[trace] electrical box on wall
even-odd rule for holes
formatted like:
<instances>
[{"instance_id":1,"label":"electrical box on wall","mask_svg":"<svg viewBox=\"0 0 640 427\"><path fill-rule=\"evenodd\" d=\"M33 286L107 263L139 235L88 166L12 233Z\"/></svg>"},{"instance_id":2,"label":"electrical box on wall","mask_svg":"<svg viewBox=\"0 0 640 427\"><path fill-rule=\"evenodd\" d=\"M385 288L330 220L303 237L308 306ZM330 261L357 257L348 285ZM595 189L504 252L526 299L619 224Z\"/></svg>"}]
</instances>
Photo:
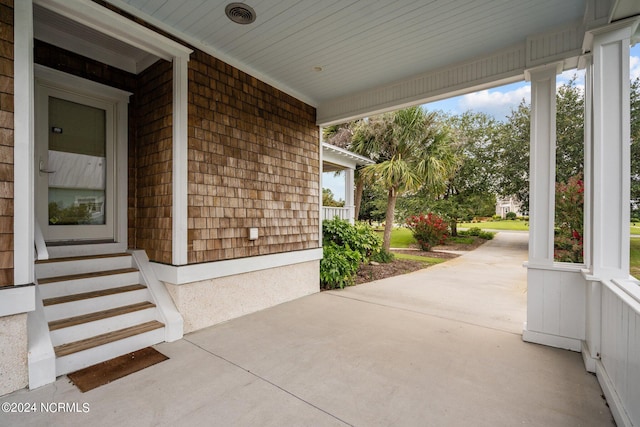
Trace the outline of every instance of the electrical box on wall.
<instances>
[{"instance_id":1,"label":"electrical box on wall","mask_svg":"<svg viewBox=\"0 0 640 427\"><path fill-rule=\"evenodd\" d=\"M251 227L253 228L249 228L249 240L257 240L259 236L258 229L259 228Z\"/></svg>"}]
</instances>

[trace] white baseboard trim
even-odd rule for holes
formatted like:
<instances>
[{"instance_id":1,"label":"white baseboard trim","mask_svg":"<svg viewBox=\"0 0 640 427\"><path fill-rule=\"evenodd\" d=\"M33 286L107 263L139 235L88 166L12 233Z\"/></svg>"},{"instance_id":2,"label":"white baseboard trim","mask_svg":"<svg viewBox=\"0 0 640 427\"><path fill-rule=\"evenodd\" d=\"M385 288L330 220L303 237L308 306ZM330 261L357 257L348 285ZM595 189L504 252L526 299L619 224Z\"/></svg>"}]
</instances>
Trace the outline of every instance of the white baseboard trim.
<instances>
[{"instance_id":1,"label":"white baseboard trim","mask_svg":"<svg viewBox=\"0 0 640 427\"><path fill-rule=\"evenodd\" d=\"M220 261L180 266L161 264L152 262L153 269L158 279L163 282L174 285L179 285L230 276L312 261L322 260L322 248L313 249L275 254Z\"/></svg>"},{"instance_id":2,"label":"white baseboard trim","mask_svg":"<svg viewBox=\"0 0 640 427\"><path fill-rule=\"evenodd\" d=\"M581 352L582 348L582 341L578 339L554 335L540 332L530 331L526 329L526 323L522 337L523 337L523 341L533 343L569 350L577 352Z\"/></svg>"},{"instance_id":3,"label":"white baseboard trim","mask_svg":"<svg viewBox=\"0 0 640 427\"><path fill-rule=\"evenodd\" d=\"M600 359L597 359L591 356L591 352L587 342L583 340L582 344L582 348L581 352L583 360L584 365L586 370L591 373L596 373L596 362Z\"/></svg>"},{"instance_id":4,"label":"white baseboard trim","mask_svg":"<svg viewBox=\"0 0 640 427\"><path fill-rule=\"evenodd\" d=\"M596 368L596 375L600 385L606 398L607 402L617 426L620 427L633 427L634 425L624 407L623 403L618 395L614 385L609 376L604 366L600 360L595 362Z\"/></svg>"},{"instance_id":5,"label":"white baseboard trim","mask_svg":"<svg viewBox=\"0 0 640 427\"><path fill-rule=\"evenodd\" d=\"M35 310L35 285L32 284L28 285L24 285L0 287L0 317L8 316L30 312Z\"/></svg>"}]
</instances>

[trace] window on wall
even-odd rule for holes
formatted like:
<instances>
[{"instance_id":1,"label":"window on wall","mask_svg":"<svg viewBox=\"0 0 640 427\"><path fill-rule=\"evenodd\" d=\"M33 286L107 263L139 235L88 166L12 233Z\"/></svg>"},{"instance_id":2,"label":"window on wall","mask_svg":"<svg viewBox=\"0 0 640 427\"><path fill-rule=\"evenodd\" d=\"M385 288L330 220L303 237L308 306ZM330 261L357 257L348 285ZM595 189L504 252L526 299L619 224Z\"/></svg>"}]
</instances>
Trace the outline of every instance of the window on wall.
<instances>
[{"instance_id":1,"label":"window on wall","mask_svg":"<svg viewBox=\"0 0 640 427\"><path fill-rule=\"evenodd\" d=\"M557 80L556 101L556 169L555 202L554 257L555 262L584 263L583 243L584 229L583 225L584 221L584 72L580 70L571 70L560 75Z\"/></svg>"}]
</instances>

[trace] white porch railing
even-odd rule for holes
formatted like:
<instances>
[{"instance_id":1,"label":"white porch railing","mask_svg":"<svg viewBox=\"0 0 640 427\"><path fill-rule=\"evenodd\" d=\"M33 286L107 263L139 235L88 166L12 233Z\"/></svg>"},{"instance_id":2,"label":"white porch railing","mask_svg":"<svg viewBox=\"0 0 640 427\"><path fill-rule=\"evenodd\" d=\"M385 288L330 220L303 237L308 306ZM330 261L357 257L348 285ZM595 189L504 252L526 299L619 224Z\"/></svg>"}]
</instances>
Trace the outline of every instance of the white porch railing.
<instances>
[{"instance_id":1,"label":"white porch railing","mask_svg":"<svg viewBox=\"0 0 640 427\"><path fill-rule=\"evenodd\" d=\"M36 254L36 260L47 260L49 257L48 251L43 236L41 229L38 222L36 220L34 230L34 235Z\"/></svg>"},{"instance_id":2,"label":"white porch railing","mask_svg":"<svg viewBox=\"0 0 640 427\"><path fill-rule=\"evenodd\" d=\"M355 216L354 213L354 207L328 207L322 206L322 220L331 220L337 217L343 220L347 220L353 224Z\"/></svg>"}]
</instances>

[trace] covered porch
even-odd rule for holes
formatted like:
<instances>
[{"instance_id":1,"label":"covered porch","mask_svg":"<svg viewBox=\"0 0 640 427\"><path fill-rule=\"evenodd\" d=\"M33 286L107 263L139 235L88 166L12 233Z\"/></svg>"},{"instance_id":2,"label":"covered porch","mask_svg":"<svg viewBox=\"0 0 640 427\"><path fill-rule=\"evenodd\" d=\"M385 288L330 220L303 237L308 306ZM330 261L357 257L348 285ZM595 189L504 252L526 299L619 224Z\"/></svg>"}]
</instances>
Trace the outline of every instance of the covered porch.
<instances>
[{"instance_id":1,"label":"covered porch","mask_svg":"<svg viewBox=\"0 0 640 427\"><path fill-rule=\"evenodd\" d=\"M515 425L604 427L615 425L595 377L584 370L578 353L523 342L520 336L521 324L526 316L526 272L521 263L527 259L527 233L501 233L486 245L457 259L421 271L339 291L316 294L187 335L181 340L156 346L171 359L83 394L65 379L31 392L17 392L5 398L8 402L87 402L90 410L85 413L25 414L2 414L11 425L44 424L86 425L92 423L115 425L271 425L356 426L389 425L401 426L436 425L511 426Z\"/></svg>"},{"instance_id":2,"label":"covered porch","mask_svg":"<svg viewBox=\"0 0 640 427\"><path fill-rule=\"evenodd\" d=\"M355 184L355 172L358 167L374 163L371 159L361 156L339 147L323 142L322 147L322 173L331 173L342 172L342 176L344 180L345 197L344 206L340 207L334 206L322 206L322 220L330 220L336 218L349 221L350 223L354 223L356 217L354 196Z\"/></svg>"},{"instance_id":3,"label":"covered porch","mask_svg":"<svg viewBox=\"0 0 640 427\"><path fill-rule=\"evenodd\" d=\"M3 58L0 119L2 132L1 279L0 318L9 334L2 338L9 356L2 359L3 372L16 373L12 390L24 387L27 373L27 315L36 309L34 258L34 181L39 172L34 149L34 38L34 8L56 8L60 14L167 62L156 62L166 76L166 116L159 121L166 161L157 168L166 178L155 183L165 191L168 202L152 198L153 206L135 205L141 215L129 221L126 196L120 203L120 222L113 239L127 247L133 244L127 233L141 233L147 223L150 238L134 244L156 255L155 273L174 293L194 331L222 320L207 318L212 312L201 292L227 305L235 317L246 306L262 308L283 302L284 286L293 286L286 300L317 292L317 267L321 254L319 230L319 172L322 168L318 127L528 79L532 90L530 190L530 242L528 251L526 319L522 334L524 340L550 347L518 366L518 383L502 382L501 391L538 384L548 392L566 372L595 373L618 425L640 425L640 285L629 277L629 47L639 39L640 5L636 0L584 0L424 2L413 0L377 4L361 1L331 3L281 1L276 8L255 4L256 23L238 26L227 19L223 1L179 1L0 0L8 31L1 34ZM305 342L309 350L334 349L337 355L351 336L340 321L326 328L324 304L346 311L343 300L325 292L275 309L283 319L273 322L273 332L284 334L291 325L303 324L296 336L259 347L272 374L260 376L257 388L275 387L296 405L305 402L326 415L317 399L349 395L360 374L420 361L407 354L342 367L340 357L328 366L333 380L354 372L339 396L325 374L293 357L297 343ZM578 67L586 69L584 265L560 264L553 261L555 141L555 93L557 73ZM442 323L437 315L422 324L407 307L392 307L407 317L395 327L384 324L385 316L367 306L359 330L369 331L368 350L374 352L398 339L423 345L417 350L426 354L433 348L428 339L447 336L434 361L446 365L448 350L469 357L483 352L490 360L496 348L524 348L517 333L495 341L490 330L478 328L479 334L465 333L468 325ZM445 371L448 380L469 368L460 389L476 389L481 397L432 407L430 413L444 416L461 409L475 422L492 380L461 360L454 371ZM420 419L429 419L426 390L435 395L430 375L415 375L418 367L399 376L424 392L413 402L402 397L403 380L387 388L386 399L396 397L400 412L410 405ZM222 349L209 348L194 336L165 347L199 345L205 358L258 372L229 355L239 349L229 340ZM306 398L291 391L301 385L291 378L291 388L274 379L292 367L307 367L318 387ZM267 311L210 330L223 334L235 324L259 325ZM384 402L367 399L367 407L360 408L356 397L345 411L382 410ZM571 377L561 393L567 400L580 393L583 384ZM572 408L588 414L598 403L587 405L571 400L557 412ZM227 289L227 276L242 293L211 295L211 289ZM253 171L255 187L240 195L246 171ZM518 388L530 410L548 408L531 404L530 393ZM251 212L258 219L259 235L252 234L254 225L244 222ZM160 136L152 136L149 144L155 156ZM349 416L331 416L326 424L338 424ZM191 377L182 390L193 390L198 382ZM268 277L272 286L264 293L257 292ZM207 169L213 158L221 163L215 171ZM238 205L246 201L258 203L249 209ZM231 403L242 406L247 400L232 398ZM195 355L187 366L199 366ZM131 412L116 414L122 422ZM294 286L306 277L307 287ZM10 399L26 399L22 391ZM149 118L159 110L151 104ZM218 376L207 387L217 387ZM167 380L163 385L180 391ZM267 209L270 218L258 217ZM138 169L141 180L149 175Z\"/></svg>"}]
</instances>

